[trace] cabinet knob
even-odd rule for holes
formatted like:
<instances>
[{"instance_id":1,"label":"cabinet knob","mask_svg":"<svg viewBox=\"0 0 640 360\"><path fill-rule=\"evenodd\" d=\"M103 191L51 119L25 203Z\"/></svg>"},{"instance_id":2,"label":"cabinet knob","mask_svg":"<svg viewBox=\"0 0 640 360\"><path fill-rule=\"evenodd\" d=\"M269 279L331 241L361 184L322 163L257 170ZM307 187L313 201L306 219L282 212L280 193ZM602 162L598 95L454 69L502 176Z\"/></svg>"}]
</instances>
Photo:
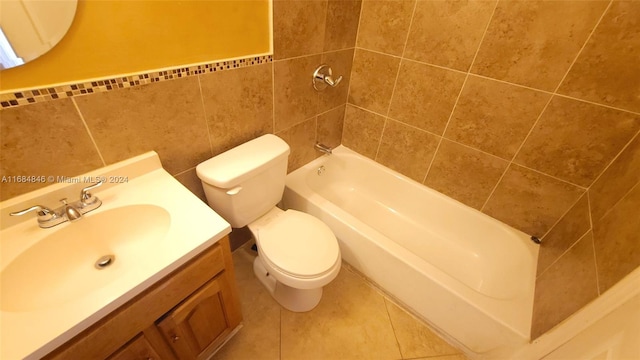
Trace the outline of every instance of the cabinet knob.
<instances>
[{"instance_id":1,"label":"cabinet knob","mask_svg":"<svg viewBox=\"0 0 640 360\"><path fill-rule=\"evenodd\" d=\"M177 335L173 335L172 337L172 341L175 342L179 340L181 338Z\"/></svg>"}]
</instances>

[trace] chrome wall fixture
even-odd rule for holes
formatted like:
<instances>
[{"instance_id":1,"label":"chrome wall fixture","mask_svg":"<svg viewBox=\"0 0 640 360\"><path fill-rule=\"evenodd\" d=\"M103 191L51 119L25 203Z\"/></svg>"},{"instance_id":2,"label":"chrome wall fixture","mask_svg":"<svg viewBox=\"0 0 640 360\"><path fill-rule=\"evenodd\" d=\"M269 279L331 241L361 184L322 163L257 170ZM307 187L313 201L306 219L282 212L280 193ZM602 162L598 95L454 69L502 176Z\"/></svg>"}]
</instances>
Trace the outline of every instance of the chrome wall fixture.
<instances>
[{"instance_id":1,"label":"chrome wall fixture","mask_svg":"<svg viewBox=\"0 0 640 360\"><path fill-rule=\"evenodd\" d=\"M313 76L313 86L316 91L321 91L327 88L327 86L336 87L342 80L342 76L339 76L335 79L333 79L332 68L328 65L322 64L314 71Z\"/></svg>"}]
</instances>

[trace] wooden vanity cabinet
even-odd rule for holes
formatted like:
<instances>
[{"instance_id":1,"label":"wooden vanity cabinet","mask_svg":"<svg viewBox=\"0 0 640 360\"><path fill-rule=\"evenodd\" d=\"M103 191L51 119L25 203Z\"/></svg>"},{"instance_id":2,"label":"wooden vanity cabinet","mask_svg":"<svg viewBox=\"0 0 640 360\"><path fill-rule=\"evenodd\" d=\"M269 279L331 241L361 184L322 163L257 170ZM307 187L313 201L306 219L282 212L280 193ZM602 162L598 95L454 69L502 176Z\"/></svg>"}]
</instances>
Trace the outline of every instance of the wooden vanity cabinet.
<instances>
[{"instance_id":1,"label":"wooden vanity cabinet","mask_svg":"<svg viewBox=\"0 0 640 360\"><path fill-rule=\"evenodd\" d=\"M212 280L171 311L156 324L177 357L182 360L199 359L203 355L210 354L224 342L232 329L227 324L224 305L230 301L225 299L225 294L230 293L225 287L228 283L221 278L217 278Z\"/></svg>"},{"instance_id":2,"label":"wooden vanity cabinet","mask_svg":"<svg viewBox=\"0 0 640 360\"><path fill-rule=\"evenodd\" d=\"M150 360L165 359L158 352L147 339L144 334L140 334L107 359L112 360ZM172 354L168 356L173 356Z\"/></svg>"},{"instance_id":3,"label":"wooden vanity cabinet","mask_svg":"<svg viewBox=\"0 0 640 360\"><path fill-rule=\"evenodd\" d=\"M240 307L228 237L226 237L128 302L45 357L45 359L95 359L124 360L177 359L182 360L207 358L226 341L239 326L241 321Z\"/></svg>"}]
</instances>

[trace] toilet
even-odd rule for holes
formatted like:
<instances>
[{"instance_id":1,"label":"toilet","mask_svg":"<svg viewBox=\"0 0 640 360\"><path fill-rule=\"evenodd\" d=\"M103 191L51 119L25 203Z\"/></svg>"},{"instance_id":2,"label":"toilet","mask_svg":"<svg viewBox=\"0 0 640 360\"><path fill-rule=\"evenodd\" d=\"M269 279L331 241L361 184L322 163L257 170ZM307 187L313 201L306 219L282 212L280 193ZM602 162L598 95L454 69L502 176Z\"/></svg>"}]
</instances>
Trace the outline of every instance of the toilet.
<instances>
[{"instance_id":1,"label":"toilet","mask_svg":"<svg viewBox=\"0 0 640 360\"><path fill-rule=\"evenodd\" d=\"M287 309L296 312L310 311L320 302L323 287L332 281L338 274L341 264L340 251L336 237L326 224L311 215L295 210L282 210L276 206L281 200L285 185L288 157L290 150L287 143L273 134L267 134L233 148L198 165L195 171L201 180L209 206L213 209L235 228L248 227L255 239L259 251L253 265L255 275L281 305Z\"/></svg>"}]
</instances>

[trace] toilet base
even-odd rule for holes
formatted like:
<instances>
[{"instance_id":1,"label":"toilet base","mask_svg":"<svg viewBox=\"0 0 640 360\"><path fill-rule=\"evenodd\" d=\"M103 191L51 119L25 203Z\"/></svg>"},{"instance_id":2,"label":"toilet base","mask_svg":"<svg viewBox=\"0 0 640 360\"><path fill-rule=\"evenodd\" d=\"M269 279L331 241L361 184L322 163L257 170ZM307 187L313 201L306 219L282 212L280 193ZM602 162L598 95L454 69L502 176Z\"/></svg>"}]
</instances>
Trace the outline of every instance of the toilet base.
<instances>
[{"instance_id":1,"label":"toilet base","mask_svg":"<svg viewBox=\"0 0 640 360\"><path fill-rule=\"evenodd\" d=\"M255 275L279 304L290 311L297 312L303 312L310 311L318 305L322 296L322 287L313 289L299 289L288 286L277 281L274 277L270 275L268 271L264 266L259 256L254 259L253 267Z\"/></svg>"}]
</instances>

